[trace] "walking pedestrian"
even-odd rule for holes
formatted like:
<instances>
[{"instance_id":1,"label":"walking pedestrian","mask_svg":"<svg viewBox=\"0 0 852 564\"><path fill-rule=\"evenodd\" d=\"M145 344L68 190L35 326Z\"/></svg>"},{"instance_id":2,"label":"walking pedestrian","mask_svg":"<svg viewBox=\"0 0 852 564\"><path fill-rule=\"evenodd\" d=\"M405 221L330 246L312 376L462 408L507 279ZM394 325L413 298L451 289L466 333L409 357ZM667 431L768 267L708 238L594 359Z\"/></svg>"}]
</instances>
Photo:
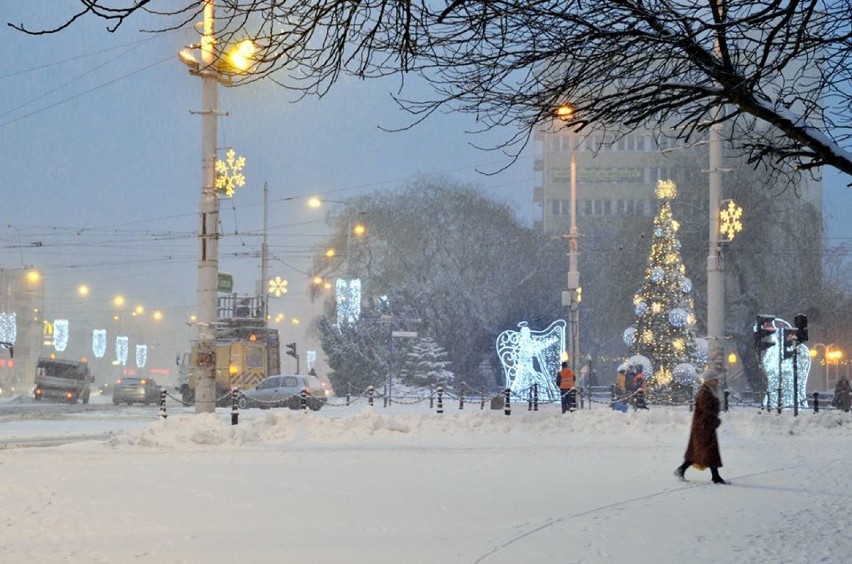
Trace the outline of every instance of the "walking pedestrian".
<instances>
[{"instance_id":1,"label":"walking pedestrian","mask_svg":"<svg viewBox=\"0 0 852 564\"><path fill-rule=\"evenodd\" d=\"M720 475L718 470L722 465L716 430L721 423L719 416L722 392L719 382L719 374L712 370L706 370L702 375L703 382L696 396L692 423L688 445L684 457L684 462L674 472L675 477L682 481L686 481L684 473L691 465L700 470L711 468L712 482L716 484L723 484L727 483Z\"/></svg>"}]
</instances>

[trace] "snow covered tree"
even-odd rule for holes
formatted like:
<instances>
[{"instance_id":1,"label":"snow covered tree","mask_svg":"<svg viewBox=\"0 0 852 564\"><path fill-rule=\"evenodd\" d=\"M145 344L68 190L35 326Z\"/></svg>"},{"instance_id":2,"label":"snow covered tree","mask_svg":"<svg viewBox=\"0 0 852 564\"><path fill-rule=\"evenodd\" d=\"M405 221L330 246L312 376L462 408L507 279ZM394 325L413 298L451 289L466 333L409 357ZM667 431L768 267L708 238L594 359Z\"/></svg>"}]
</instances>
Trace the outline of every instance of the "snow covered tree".
<instances>
[{"instance_id":1,"label":"snow covered tree","mask_svg":"<svg viewBox=\"0 0 852 564\"><path fill-rule=\"evenodd\" d=\"M624 339L634 354L642 355L650 360L652 367L644 367L647 372L654 370L648 382L657 387L668 385L671 381L675 368L680 364L689 363L700 369L699 351L695 341L694 328L696 321L691 293L692 283L686 275L686 269L680 254L681 244L677 236L680 224L673 218L671 202L677 195L676 185L670 180L660 180L655 193L660 201L660 208L654 219L653 237L644 279L641 289L634 297L635 325L624 331Z\"/></svg>"},{"instance_id":2,"label":"snow covered tree","mask_svg":"<svg viewBox=\"0 0 852 564\"><path fill-rule=\"evenodd\" d=\"M418 340L408 353L403 370L402 375L405 382L416 386L429 387L441 385L446 387L453 385L454 375L448 368L451 364L447 359L447 352L431 338L427 337Z\"/></svg>"}]
</instances>

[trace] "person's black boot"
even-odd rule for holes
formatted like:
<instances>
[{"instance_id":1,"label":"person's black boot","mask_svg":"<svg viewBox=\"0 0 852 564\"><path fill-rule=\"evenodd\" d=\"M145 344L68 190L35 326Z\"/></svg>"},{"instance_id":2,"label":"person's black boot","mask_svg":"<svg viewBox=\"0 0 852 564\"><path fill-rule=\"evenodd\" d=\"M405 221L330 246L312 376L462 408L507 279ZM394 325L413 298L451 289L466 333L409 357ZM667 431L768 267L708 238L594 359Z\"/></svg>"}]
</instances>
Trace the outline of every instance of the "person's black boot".
<instances>
[{"instance_id":1,"label":"person's black boot","mask_svg":"<svg viewBox=\"0 0 852 564\"><path fill-rule=\"evenodd\" d=\"M717 469L715 468L711 468L712 478L712 482L715 484L727 484L727 483L719 474Z\"/></svg>"},{"instance_id":2,"label":"person's black boot","mask_svg":"<svg viewBox=\"0 0 852 564\"><path fill-rule=\"evenodd\" d=\"M684 477L685 471L691 464L689 463L685 463L680 466L676 468L673 474L679 481L686 482L685 475Z\"/></svg>"}]
</instances>

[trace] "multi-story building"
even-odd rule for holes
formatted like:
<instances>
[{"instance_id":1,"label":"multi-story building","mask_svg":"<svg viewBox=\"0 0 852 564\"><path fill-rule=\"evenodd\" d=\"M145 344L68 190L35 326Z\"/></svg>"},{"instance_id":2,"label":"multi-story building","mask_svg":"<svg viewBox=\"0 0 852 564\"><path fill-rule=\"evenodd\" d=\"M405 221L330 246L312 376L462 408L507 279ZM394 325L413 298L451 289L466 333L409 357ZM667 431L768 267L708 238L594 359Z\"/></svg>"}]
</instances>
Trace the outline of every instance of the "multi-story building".
<instances>
[{"instance_id":1,"label":"multi-story building","mask_svg":"<svg viewBox=\"0 0 852 564\"><path fill-rule=\"evenodd\" d=\"M14 357L8 351L0 350L0 393L5 394L29 393L29 386L33 380L36 363L41 350L43 329L42 314L44 300L43 285L34 271L21 269L0 269L0 341L13 343Z\"/></svg>"}]
</instances>

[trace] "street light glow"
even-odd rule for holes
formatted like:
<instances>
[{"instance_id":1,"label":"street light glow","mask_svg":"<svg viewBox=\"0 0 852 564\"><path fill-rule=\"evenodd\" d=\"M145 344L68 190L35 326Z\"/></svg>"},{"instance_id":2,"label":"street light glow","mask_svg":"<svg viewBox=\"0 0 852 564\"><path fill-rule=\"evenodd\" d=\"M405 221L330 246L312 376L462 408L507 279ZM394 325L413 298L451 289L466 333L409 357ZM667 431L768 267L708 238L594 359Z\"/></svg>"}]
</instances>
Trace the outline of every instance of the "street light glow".
<instances>
[{"instance_id":1,"label":"street light glow","mask_svg":"<svg viewBox=\"0 0 852 564\"><path fill-rule=\"evenodd\" d=\"M254 56L257 52L257 48L253 41L247 39L238 43L227 51L226 59L230 67L243 72L248 70L254 63Z\"/></svg>"}]
</instances>

